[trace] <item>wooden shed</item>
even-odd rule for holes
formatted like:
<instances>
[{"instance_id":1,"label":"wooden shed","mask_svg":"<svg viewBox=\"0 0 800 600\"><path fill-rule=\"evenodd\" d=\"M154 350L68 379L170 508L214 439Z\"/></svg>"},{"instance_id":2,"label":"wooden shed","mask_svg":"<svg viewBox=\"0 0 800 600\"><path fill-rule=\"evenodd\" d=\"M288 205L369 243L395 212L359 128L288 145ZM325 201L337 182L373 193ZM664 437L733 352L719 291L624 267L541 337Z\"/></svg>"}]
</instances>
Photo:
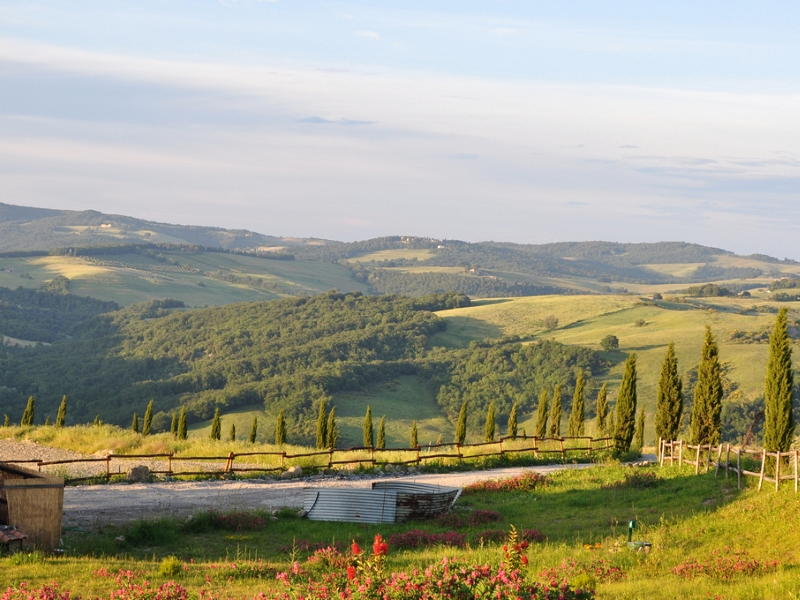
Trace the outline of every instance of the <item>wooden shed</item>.
<instances>
[{"instance_id":1,"label":"wooden shed","mask_svg":"<svg viewBox=\"0 0 800 600\"><path fill-rule=\"evenodd\" d=\"M64 482L62 478L47 476L0 461L0 525L12 525L28 535L25 546L51 551L60 545L63 508Z\"/></svg>"}]
</instances>

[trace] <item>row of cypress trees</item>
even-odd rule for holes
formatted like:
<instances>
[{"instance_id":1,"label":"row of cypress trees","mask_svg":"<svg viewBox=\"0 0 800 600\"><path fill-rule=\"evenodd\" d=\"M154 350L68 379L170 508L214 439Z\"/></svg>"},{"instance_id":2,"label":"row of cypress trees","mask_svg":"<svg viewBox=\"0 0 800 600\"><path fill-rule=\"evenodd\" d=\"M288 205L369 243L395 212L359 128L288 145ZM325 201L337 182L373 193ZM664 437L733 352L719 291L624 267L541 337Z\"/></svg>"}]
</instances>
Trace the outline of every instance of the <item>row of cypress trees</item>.
<instances>
[{"instance_id":1,"label":"row of cypress trees","mask_svg":"<svg viewBox=\"0 0 800 600\"><path fill-rule=\"evenodd\" d=\"M20 422L20 426L31 426L35 424L35 418L37 397L32 395L27 398L26 406L21 417ZM57 427L65 427L68 404L68 395L63 395L57 411L56 419L54 425ZM10 418L8 414L4 414L2 426L10 426ZM49 415L45 420L45 425L51 425Z\"/></svg>"}]
</instances>

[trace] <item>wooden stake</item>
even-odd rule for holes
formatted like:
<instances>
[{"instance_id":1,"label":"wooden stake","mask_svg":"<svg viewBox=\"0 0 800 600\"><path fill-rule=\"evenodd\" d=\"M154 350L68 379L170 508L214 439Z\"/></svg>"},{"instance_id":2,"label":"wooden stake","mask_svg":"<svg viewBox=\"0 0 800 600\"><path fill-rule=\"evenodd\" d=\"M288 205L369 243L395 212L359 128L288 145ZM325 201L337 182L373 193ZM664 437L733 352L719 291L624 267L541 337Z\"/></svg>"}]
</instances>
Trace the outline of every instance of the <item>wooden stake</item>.
<instances>
[{"instance_id":1,"label":"wooden stake","mask_svg":"<svg viewBox=\"0 0 800 600\"><path fill-rule=\"evenodd\" d=\"M679 467L682 467L683 463L683 440L679 441L678 459L679 463Z\"/></svg>"},{"instance_id":2,"label":"wooden stake","mask_svg":"<svg viewBox=\"0 0 800 600\"><path fill-rule=\"evenodd\" d=\"M798 450L795 450L793 454L794 464L794 490L796 494L798 491Z\"/></svg>"},{"instance_id":3,"label":"wooden stake","mask_svg":"<svg viewBox=\"0 0 800 600\"><path fill-rule=\"evenodd\" d=\"M730 464L730 444L729 442L726 446L726 461L725 476L726 480L729 476Z\"/></svg>"},{"instance_id":4,"label":"wooden stake","mask_svg":"<svg viewBox=\"0 0 800 600\"><path fill-rule=\"evenodd\" d=\"M781 453L779 450L776 454L775 482L775 487L776 493L779 489L780 481L780 473Z\"/></svg>"},{"instance_id":5,"label":"wooden stake","mask_svg":"<svg viewBox=\"0 0 800 600\"><path fill-rule=\"evenodd\" d=\"M741 489L741 449L737 448L736 452L737 456L737 489Z\"/></svg>"},{"instance_id":6,"label":"wooden stake","mask_svg":"<svg viewBox=\"0 0 800 600\"><path fill-rule=\"evenodd\" d=\"M695 474L699 473L700 464L701 460L701 456L702 444L698 444L696 447L696 460L694 464L695 468Z\"/></svg>"},{"instance_id":7,"label":"wooden stake","mask_svg":"<svg viewBox=\"0 0 800 600\"><path fill-rule=\"evenodd\" d=\"M764 474L765 470L766 456L766 450L762 448L762 457L760 473L759 478L758 490L761 491L763 484Z\"/></svg>"}]
</instances>

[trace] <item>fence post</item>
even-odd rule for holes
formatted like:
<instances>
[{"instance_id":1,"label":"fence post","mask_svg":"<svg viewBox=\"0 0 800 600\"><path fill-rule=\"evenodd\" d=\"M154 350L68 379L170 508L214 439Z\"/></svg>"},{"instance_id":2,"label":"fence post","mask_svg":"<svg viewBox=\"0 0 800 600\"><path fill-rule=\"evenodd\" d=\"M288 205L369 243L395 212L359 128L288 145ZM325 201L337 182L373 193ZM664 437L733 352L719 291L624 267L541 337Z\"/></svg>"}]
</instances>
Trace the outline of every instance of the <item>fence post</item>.
<instances>
[{"instance_id":1,"label":"fence post","mask_svg":"<svg viewBox=\"0 0 800 600\"><path fill-rule=\"evenodd\" d=\"M560 441L560 445L562 460L562 462L566 462L566 453L564 445L564 439L562 436L559 441Z\"/></svg>"},{"instance_id":2,"label":"fence post","mask_svg":"<svg viewBox=\"0 0 800 600\"><path fill-rule=\"evenodd\" d=\"M781 454L782 454L779 450L776 454L775 482L775 490L778 491L780 483L780 472Z\"/></svg>"},{"instance_id":3,"label":"fence post","mask_svg":"<svg viewBox=\"0 0 800 600\"><path fill-rule=\"evenodd\" d=\"M106 477L107 481L110 480L110 459L111 461L110 455L106 455Z\"/></svg>"},{"instance_id":4,"label":"fence post","mask_svg":"<svg viewBox=\"0 0 800 600\"><path fill-rule=\"evenodd\" d=\"M741 449L737 448L736 452L737 456L737 489L741 489Z\"/></svg>"},{"instance_id":5,"label":"fence post","mask_svg":"<svg viewBox=\"0 0 800 600\"><path fill-rule=\"evenodd\" d=\"M798 450L794 450L793 456L794 460L794 490L796 494L798 491Z\"/></svg>"},{"instance_id":6,"label":"fence post","mask_svg":"<svg viewBox=\"0 0 800 600\"><path fill-rule=\"evenodd\" d=\"M281 453L281 469L285 469L286 468L285 464L286 460L286 453L287 452L283 451Z\"/></svg>"},{"instance_id":7,"label":"fence post","mask_svg":"<svg viewBox=\"0 0 800 600\"><path fill-rule=\"evenodd\" d=\"M683 463L683 440L679 440L678 459L679 463L679 467L682 467Z\"/></svg>"},{"instance_id":8,"label":"fence post","mask_svg":"<svg viewBox=\"0 0 800 600\"><path fill-rule=\"evenodd\" d=\"M726 448L726 459L725 476L726 480L729 476L730 462L730 443L727 443Z\"/></svg>"},{"instance_id":9,"label":"fence post","mask_svg":"<svg viewBox=\"0 0 800 600\"><path fill-rule=\"evenodd\" d=\"M701 449L702 445L698 444L696 447L696 460L694 465L695 467L695 474L699 474L699 469L701 457Z\"/></svg>"},{"instance_id":10,"label":"fence post","mask_svg":"<svg viewBox=\"0 0 800 600\"><path fill-rule=\"evenodd\" d=\"M765 469L766 457L766 450L762 448L762 457L760 473L759 478L758 491L761 491L763 483Z\"/></svg>"},{"instance_id":11,"label":"fence post","mask_svg":"<svg viewBox=\"0 0 800 600\"><path fill-rule=\"evenodd\" d=\"M659 467L663 467L664 460L665 456L665 452L664 450L666 441L661 438L659 438L659 448L658 452L659 456Z\"/></svg>"},{"instance_id":12,"label":"fence post","mask_svg":"<svg viewBox=\"0 0 800 600\"><path fill-rule=\"evenodd\" d=\"M328 469L332 469L333 468L333 464L334 448L330 446L329 451L329 458Z\"/></svg>"}]
</instances>

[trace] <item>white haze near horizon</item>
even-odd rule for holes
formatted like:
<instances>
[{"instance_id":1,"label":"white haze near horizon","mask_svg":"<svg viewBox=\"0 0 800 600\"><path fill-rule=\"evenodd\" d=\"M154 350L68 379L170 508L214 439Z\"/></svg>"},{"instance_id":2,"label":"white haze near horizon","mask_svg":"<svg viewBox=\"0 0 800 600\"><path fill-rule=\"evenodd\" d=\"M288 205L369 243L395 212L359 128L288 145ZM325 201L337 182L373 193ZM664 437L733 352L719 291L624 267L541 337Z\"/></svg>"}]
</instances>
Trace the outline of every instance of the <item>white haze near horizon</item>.
<instances>
[{"instance_id":1,"label":"white haze near horizon","mask_svg":"<svg viewBox=\"0 0 800 600\"><path fill-rule=\"evenodd\" d=\"M800 106L796 72L775 68L775 61L797 53L798 42L774 29L772 37L742 22L689 27L679 2L660 26L640 14L614 26L599 12L573 22L569 16L528 14L516 3L436 3L438 11L412 1L400 12L361 2L173 2L87 2L83 13L66 2L10 2L0 9L0 201L16 204L127 214L151 220L249 229L269 234L348 240L399 234L456 239L537 243L568 240L691 241L734 250L800 258L794 244L800 222ZM317 8L317 18L306 17L299 5ZM609 2L624 13L632 3Z\"/></svg>"}]
</instances>

